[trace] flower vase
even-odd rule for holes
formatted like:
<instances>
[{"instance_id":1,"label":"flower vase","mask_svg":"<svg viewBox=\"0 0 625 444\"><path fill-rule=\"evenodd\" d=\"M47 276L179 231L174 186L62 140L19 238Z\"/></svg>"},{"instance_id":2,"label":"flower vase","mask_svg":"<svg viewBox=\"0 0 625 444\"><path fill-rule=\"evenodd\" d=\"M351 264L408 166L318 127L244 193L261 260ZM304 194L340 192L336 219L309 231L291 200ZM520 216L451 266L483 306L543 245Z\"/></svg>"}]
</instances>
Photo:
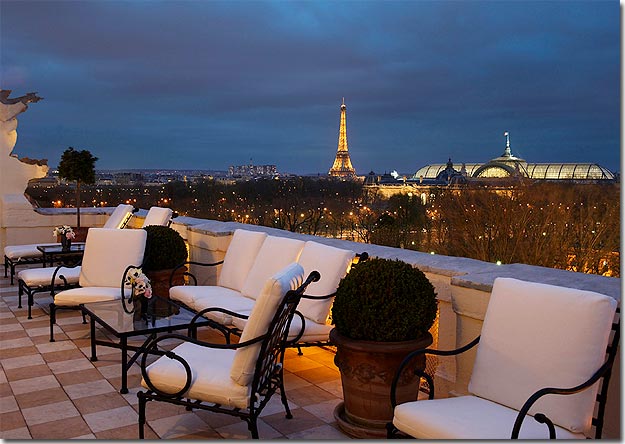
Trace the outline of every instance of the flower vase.
<instances>
[{"instance_id":1,"label":"flower vase","mask_svg":"<svg viewBox=\"0 0 625 444\"><path fill-rule=\"evenodd\" d=\"M133 309L134 307L133 316L133 320L136 321L147 318L148 300L143 296L133 296Z\"/></svg>"},{"instance_id":2,"label":"flower vase","mask_svg":"<svg viewBox=\"0 0 625 444\"><path fill-rule=\"evenodd\" d=\"M67 238L65 235L61 235L61 240L62 250L65 251L69 251L71 247L71 239Z\"/></svg>"}]
</instances>

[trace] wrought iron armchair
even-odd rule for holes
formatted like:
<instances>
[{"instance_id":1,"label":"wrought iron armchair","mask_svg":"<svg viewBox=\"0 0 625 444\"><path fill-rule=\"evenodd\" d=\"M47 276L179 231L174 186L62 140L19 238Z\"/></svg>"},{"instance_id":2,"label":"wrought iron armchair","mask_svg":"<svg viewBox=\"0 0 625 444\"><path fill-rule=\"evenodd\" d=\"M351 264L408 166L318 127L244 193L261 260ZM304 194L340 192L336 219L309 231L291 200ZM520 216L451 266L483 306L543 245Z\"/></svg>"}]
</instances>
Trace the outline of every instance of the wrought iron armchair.
<instances>
[{"instance_id":1,"label":"wrought iron armchair","mask_svg":"<svg viewBox=\"0 0 625 444\"><path fill-rule=\"evenodd\" d=\"M142 384L147 390L138 392L139 406L139 438L143 439L146 420L146 404L150 401L159 401L187 407L189 409L199 409L236 416L246 421L252 438L258 439L257 418L273 394L279 389L287 419L292 417L288 404L283 381L283 360L289 326L302 294L310 283L318 281L320 276L318 272L312 272L302 284L304 269L294 262L267 281L238 343L234 344L218 344L204 342L190 337L174 334L165 335L156 339L149 345L141 360ZM173 338L183 340L182 344L170 351L158 350L158 343ZM209 309L236 317L248 317L220 308ZM163 355L150 365L147 364L147 357L154 354Z\"/></svg>"},{"instance_id":2,"label":"wrought iron armchair","mask_svg":"<svg viewBox=\"0 0 625 444\"><path fill-rule=\"evenodd\" d=\"M79 276L79 286L75 288L65 289L56 293L56 287L52 289L54 300L50 305L50 342L54 342L54 325L56 321L56 311L61 308L79 310L84 303L120 299L124 291L131 291L124 288L123 284L126 270L129 266L140 267L143 261L147 233L144 229L132 230L127 230L96 228L89 228ZM54 271L51 283L54 287L57 270Z\"/></svg>"},{"instance_id":3,"label":"wrought iron armchair","mask_svg":"<svg viewBox=\"0 0 625 444\"><path fill-rule=\"evenodd\" d=\"M391 389L391 402L395 409L393 421L387 424L388 438L408 436L424 439L526 439L585 438L595 426L595 438L601 438L604 414L611 369L616 355L620 333L620 311L614 298L592 292L498 277L494 284L481 335L467 345L451 351L417 350L406 357L395 375ZM395 389L408 364L418 355L454 356L478 346L469 388L470 395L435 400L433 375L421 374L429 389L429 399L397 403Z\"/></svg>"}]
</instances>

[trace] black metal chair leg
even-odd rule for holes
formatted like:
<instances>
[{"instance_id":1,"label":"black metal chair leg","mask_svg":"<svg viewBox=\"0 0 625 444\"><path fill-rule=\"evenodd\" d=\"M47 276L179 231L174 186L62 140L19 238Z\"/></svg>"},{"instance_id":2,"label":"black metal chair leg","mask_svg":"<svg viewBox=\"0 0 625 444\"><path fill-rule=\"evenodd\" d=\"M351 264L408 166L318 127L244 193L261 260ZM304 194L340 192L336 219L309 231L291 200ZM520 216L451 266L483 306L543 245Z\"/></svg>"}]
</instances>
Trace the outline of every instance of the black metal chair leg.
<instances>
[{"instance_id":1,"label":"black metal chair leg","mask_svg":"<svg viewBox=\"0 0 625 444\"><path fill-rule=\"evenodd\" d=\"M22 299L23 291L22 280L18 281L18 308L22 308ZM30 317L29 318L30 320Z\"/></svg>"},{"instance_id":2,"label":"black metal chair leg","mask_svg":"<svg viewBox=\"0 0 625 444\"><path fill-rule=\"evenodd\" d=\"M259 435L258 431L257 422L255 417L252 417L247 420L248 424L248 428L251 434L253 440L254 439L259 439Z\"/></svg>"},{"instance_id":3,"label":"black metal chair leg","mask_svg":"<svg viewBox=\"0 0 625 444\"><path fill-rule=\"evenodd\" d=\"M285 417L288 419L292 419L293 417L289 407L283 380L281 377L280 384L280 390L281 400L285 408L285 413L286 411Z\"/></svg>"},{"instance_id":4,"label":"black metal chair leg","mask_svg":"<svg viewBox=\"0 0 625 444\"><path fill-rule=\"evenodd\" d=\"M144 439L145 412L147 401L142 391L137 392L138 402L138 411L139 439Z\"/></svg>"},{"instance_id":5,"label":"black metal chair leg","mask_svg":"<svg viewBox=\"0 0 625 444\"><path fill-rule=\"evenodd\" d=\"M50 303L50 342L55 342L54 337L53 331L54 325L56 322L56 306L54 303Z\"/></svg>"}]
</instances>

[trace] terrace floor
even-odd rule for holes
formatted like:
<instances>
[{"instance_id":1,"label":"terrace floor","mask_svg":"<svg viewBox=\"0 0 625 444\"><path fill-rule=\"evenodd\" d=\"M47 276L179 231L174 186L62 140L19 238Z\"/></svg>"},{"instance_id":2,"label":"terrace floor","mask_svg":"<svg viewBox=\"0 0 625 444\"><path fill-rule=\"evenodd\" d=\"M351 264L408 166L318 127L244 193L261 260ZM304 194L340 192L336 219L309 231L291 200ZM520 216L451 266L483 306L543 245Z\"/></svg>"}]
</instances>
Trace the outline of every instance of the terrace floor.
<instances>
[{"instance_id":1,"label":"terrace floor","mask_svg":"<svg viewBox=\"0 0 625 444\"><path fill-rule=\"evenodd\" d=\"M118 349L98 346L98 362L90 362L89 324L82 324L80 313L74 310L59 310L54 343L49 342L49 318L46 311L52 297L43 293L35 296L32 319L28 321L26 300L18 309L17 285L9 285L9 279L0 277L0 439L138 439L137 393L141 379L139 367L136 363L129 372L128 380L129 394L121 395L120 353ZM315 347L304 350L304 356L298 356L296 350L288 350L285 359L285 386L294 419L286 420L277 394L266 407L258 420L260 439L350 439L338 427L333 416L334 407L343 399L339 372L333 362L334 353ZM148 403L146 439L250 439L246 423L238 418L201 411L188 412L184 408L162 403ZM219 335L206 331L198 336L212 341L221 340Z\"/></svg>"}]
</instances>

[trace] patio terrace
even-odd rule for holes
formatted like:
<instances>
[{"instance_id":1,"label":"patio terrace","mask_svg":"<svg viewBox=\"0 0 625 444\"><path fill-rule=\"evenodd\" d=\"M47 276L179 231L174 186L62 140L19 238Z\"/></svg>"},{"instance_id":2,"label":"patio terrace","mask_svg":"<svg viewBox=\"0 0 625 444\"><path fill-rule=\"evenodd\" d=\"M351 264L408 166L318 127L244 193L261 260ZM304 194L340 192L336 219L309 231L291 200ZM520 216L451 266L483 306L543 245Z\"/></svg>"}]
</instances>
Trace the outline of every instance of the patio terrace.
<instances>
[{"instance_id":1,"label":"patio terrace","mask_svg":"<svg viewBox=\"0 0 625 444\"><path fill-rule=\"evenodd\" d=\"M55 343L48 342L48 325L47 306L52 299L44 294L36 295L32 321L27 319L26 308L17 309L17 286L2 278L0 282L0 388L0 439L62 439L71 438L134 439L138 438L136 393L140 386L139 367L135 365L129 373L129 394L120 395L120 359L118 350L98 347L99 362L89 361L89 327L82 324L80 315L74 311L60 311ZM447 257L411 251L296 234L269 228L245 225L245 229L265 231L273 235L309 240L358 251L366 250L371 256L401 259L422 269L435 286L439 300L439 322L435 342L440 348L450 349L467 343L479 334L494 278L502 276L596 291L620 299L620 279L575 273L519 264L497 265L464 258ZM301 357L293 350L288 350L285 365L286 390L294 415L292 420L285 420L279 400L275 397L263 412L259 426L260 438L323 439L349 439L337 426L333 416L334 407L342 400L340 377L331 351L309 347ZM183 409L159 403L148 404L146 438L207 439L249 439L246 423L236 418L199 412L188 412ZM223 259L231 233L242 224L178 217L172 225L188 243L190 260L209 262ZM1 232L2 246L22 243L49 242L52 226L74 223L73 212L47 209L16 218L5 217ZM437 398L466 393L474 356L469 354L463 358L440 360L436 372ZM620 439L620 359L617 359L610 388L603 437L609 439ZM90 209L82 213L85 226L101 226L113 209ZM214 282L216 275L203 271L199 284ZM130 225L137 228L145 214L142 209ZM205 330L199 336L214 340L222 340Z\"/></svg>"}]
</instances>

